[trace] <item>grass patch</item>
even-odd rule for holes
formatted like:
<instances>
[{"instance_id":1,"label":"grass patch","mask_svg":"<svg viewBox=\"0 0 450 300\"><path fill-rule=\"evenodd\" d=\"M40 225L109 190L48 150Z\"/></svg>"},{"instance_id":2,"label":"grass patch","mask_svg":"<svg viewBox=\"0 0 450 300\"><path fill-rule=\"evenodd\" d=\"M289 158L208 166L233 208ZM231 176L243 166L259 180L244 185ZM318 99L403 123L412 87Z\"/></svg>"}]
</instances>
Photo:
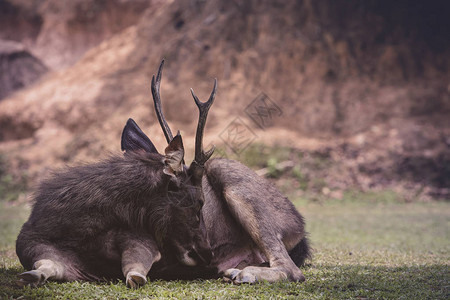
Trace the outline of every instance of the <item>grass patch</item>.
<instances>
[{"instance_id":1,"label":"grass patch","mask_svg":"<svg viewBox=\"0 0 450 300\"><path fill-rule=\"evenodd\" d=\"M237 160L249 167L253 169L257 169L267 167L276 163L291 159L295 156L298 158L302 157L300 153L291 148L285 147L269 147L263 144L254 143L250 145L241 152L237 154L226 148L217 147L213 156L214 157L224 157L230 159Z\"/></svg>"},{"instance_id":2,"label":"grass patch","mask_svg":"<svg viewBox=\"0 0 450 300\"><path fill-rule=\"evenodd\" d=\"M389 201L382 203L368 201L361 203L352 201L313 203L299 199L295 203L307 219L307 226L314 250L314 258L303 270L308 281L300 284L285 282L273 284L264 283L238 286L224 283L220 280L168 281L152 281L139 290L128 290L123 282L103 283L89 283L85 282L59 283L51 282L39 288L17 288L14 283L17 274L23 271L14 251L14 242L20 227L27 217L30 209L25 206L14 206L5 202L0 202L0 298L5 299L46 299L165 299L169 298L188 299L239 299L243 298L262 299L355 299L449 299L450 267L450 234L449 230L450 214L450 204L437 202L427 203L393 203Z\"/></svg>"},{"instance_id":3,"label":"grass patch","mask_svg":"<svg viewBox=\"0 0 450 300\"><path fill-rule=\"evenodd\" d=\"M11 173L9 169L10 167L8 163L8 157L4 154L0 153L0 200L9 201L11 202L17 200L22 193L27 189L27 175L24 173L19 174L15 174Z\"/></svg>"}]
</instances>

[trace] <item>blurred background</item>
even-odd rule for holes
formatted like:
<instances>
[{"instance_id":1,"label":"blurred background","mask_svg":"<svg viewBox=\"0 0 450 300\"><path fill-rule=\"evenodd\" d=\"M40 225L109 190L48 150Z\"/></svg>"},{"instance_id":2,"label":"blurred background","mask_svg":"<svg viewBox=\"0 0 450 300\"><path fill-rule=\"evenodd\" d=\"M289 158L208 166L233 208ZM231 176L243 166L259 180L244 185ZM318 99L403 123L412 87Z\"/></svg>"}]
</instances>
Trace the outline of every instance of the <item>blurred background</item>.
<instances>
[{"instance_id":1,"label":"blurred background","mask_svg":"<svg viewBox=\"0 0 450 300\"><path fill-rule=\"evenodd\" d=\"M201 100L206 101L213 86L213 78L218 78L218 92L209 116L205 133L205 144L217 145L216 155L238 159L272 180L291 197L305 197L316 201L340 199L356 192L409 201L428 201L432 199L450 199L450 1L313 0L295 1L192 0L174 1L112 0L0 0L0 198L27 202L26 192L51 170L70 165L99 160L113 153L120 153L120 134L128 118L133 118L162 152L166 143L156 118L151 100L150 81L162 59L166 59L161 88L164 113L173 131L180 130L187 148L187 162L193 157L194 138L198 113L188 89L193 88Z\"/></svg>"}]
</instances>

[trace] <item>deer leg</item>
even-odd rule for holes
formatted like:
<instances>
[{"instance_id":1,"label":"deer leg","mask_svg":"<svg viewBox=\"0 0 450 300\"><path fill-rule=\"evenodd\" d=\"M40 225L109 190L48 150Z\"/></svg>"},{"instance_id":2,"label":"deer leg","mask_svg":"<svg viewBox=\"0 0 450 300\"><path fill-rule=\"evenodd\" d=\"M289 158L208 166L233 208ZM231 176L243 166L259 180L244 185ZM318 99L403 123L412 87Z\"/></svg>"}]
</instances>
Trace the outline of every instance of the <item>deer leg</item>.
<instances>
[{"instance_id":1,"label":"deer leg","mask_svg":"<svg viewBox=\"0 0 450 300\"><path fill-rule=\"evenodd\" d=\"M146 276L154 262L156 262L162 257L155 242L153 239L134 236L127 236L122 245L122 270L123 274L126 279L126 285L131 288L137 288L146 284L147 280Z\"/></svg>"},{"instance_id":2,"label":"deer leg","mask_svg":"<svg viewBox=\"0 0 450 300\"><path fill-rule=\"evenodd\" d=\"M227 281L231 280L235 284L247 283L251 284L259 281L276 282L284 280L288 280L288 276L286 270L281 268L267 267L248 266L241 270L239 269L229 269L224 272L224 277Z\"/></svg>"},{"instance_id":3,"label":"deer leg","mask_svg":"<svg viewBox=\"0 0 450 300\"><path fill-rule=\"evenodd\" d=\"M49 259L42 259L35 262L33 266L33 270L22 273L18 275L19 279L16 283L21 286L29 285L35 287L42 284L49 279L60 280L64 279L64 266L56 261Z\"/></svg>"},{"instance_id":4,"label":"deer leg","mask_svg":"<svg viewBox=\"0 0 450 300\"><path fill-rule=\"evenodd\" d=\"M224 198L232 214L245 230L268 260L270 267L248 266L241 270L235 268L224 271L224 277L238 284L243 283L254 283L258 281L263 281L274 282L282 280L299 281L305 281L304 275L291 259L284 243L282 239L283 235L282 228L278 227L273 220L268 220L271 214L263 209L247 197L245 197L238 191L230 189L224 191ZM301 239L301 234L299 233L298 239Z\"/></svg>"},{"instance_id":5,"label":"deer leg","mask_svg":"<svg viewBox=\"0 0 450 300\"><path fill-rule=\"evenodd\" d=\"M16 283L20 286L24 286L29 285L35 287L44 283L48 280L76 280L76 268L70 264L70 255L61 252L51 245L38 244L27 249L24 254L30 257L30 265L32 266L31 270L18 275L19 280Z\"/></svg>"},{"instance_id":6,"label":"deer leg","mask_svg":"<svg viewBox=\"0 0 450 300\"><path fill-rule=\"evenodd\" d=\"M284 280L295 281L299 282L306 280L303 274L297 266L293 263L289 262L290 258L288 258L283 262L278 265L280 266L273 266L274 264L269 262L271 266L269 267L248 266L242 269L242 270L234 268L229 269L224 272L223 276L226 281L231 281L236 284L247 283L251 284L260 281L275 282Z\"/></svg>"}]
</instances>

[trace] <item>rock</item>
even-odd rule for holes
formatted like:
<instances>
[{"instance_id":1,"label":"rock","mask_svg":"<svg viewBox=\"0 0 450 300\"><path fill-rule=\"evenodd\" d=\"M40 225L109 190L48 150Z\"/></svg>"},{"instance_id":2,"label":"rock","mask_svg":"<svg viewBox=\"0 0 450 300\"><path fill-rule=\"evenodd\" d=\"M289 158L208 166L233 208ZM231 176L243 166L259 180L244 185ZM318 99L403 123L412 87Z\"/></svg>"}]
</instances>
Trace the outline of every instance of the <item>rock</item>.
<instances>
[{"instance_id":1,"label":"rock","mask_svg":"<svg viewBox=\"0 0 450 300\"><path fill-rule=\"evenodd\" d=\"M0 40L0 100L13 92L29 85L34 82L47 72L48 68L38 59L31 54L21 43L5 40Z\"/></svg>"}]
</instances>

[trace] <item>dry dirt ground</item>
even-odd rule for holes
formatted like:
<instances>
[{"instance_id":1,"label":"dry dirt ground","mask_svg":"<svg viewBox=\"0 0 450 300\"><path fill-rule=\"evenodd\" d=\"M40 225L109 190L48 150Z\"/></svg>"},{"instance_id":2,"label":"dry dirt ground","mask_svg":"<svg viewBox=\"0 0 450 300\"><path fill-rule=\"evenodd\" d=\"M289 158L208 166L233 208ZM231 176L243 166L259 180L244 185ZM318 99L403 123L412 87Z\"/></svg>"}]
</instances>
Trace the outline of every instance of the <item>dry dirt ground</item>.
<instances>
[{"instance_id":1,"label":"dry dirt ground","mask_svg":"<svg viewBox=\"0 0 450 300\"><path fill-rule=\"evenodd\" d=\"M450 198L450 73L449 20L443 12L450 8L448 3L427 4L421 1L320 1L285 2L281 1L104 1L81 0L65 2L54 0L39 1L1 0L0 38L21 43L50 70L37 81L0 100L0 152L14 178L26 176L32 185L51 169L83 161L93 161L119 150L121 130L129 117L133 117L162 152L166 145L152 108L149 83L162 58L167 58L161 87L165 114L174 131L180 128L191 154L197 113L189 92L191 86L202 100L208 97L214 78L218 78L219 89L206 129L206 144L216 144L232 154L254 144L293 148L316 157L325 157L329 163L326 170L307 170L313 176L322 176L331 190L392 188L416 198Z\"/></svg>"}]
</instances>

